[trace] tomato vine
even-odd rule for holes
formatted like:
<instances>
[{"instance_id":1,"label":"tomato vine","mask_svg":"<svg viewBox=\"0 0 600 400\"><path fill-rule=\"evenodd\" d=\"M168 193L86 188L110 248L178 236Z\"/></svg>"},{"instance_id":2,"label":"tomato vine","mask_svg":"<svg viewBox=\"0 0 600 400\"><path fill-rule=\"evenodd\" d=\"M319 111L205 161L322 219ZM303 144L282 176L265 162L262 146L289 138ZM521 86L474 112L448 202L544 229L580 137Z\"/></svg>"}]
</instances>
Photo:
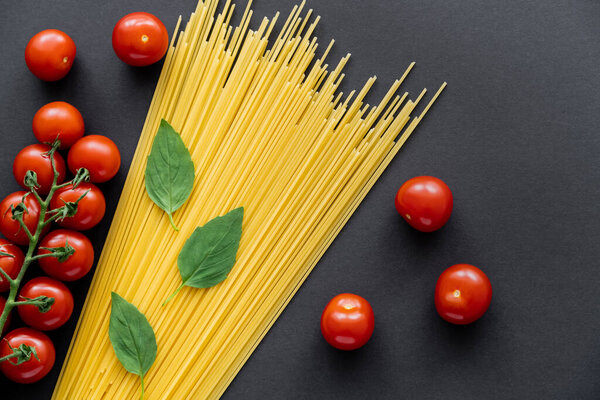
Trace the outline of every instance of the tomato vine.
<instances>
[{"instance_id":1,"label":"tomato vine","mask_svg":"<svg viewBox=\"0 0 600 400\"><path fill-rule=\"evenodd\" d=\"M59 172L54 162L54 155L61 143L57 140L47 154L50 159L54 176L51 188L44 200L35 189L39 187L35 171L28 171L23 182L30 189L16 206L11 206L12 218L18 222L21 228L26 234L29 240L28 249L25 256L22 267L17 277L13 279L0 267L0 275L10 283L10 291L0 318L0 331L2 333L8 317L13 308L22 305L36 305L41 312L47 312L54 302L53 298L42 296L32 299L17 300L17 293L27 270L31 263L45 257L53 257L63 260L73 254L74 249L67 244L63 247L53 249L50 253L33 255L44 230L53 222L76 215L78 203L86 196L87 192L73 202L66 202L60 207L53 209L49 209L52 198L57 190L72 185L75 189L80 183L89 181L89 171L84 168L79 169L72 180L58 185ZM29 195L34 196L40 206L40 212L37 226L34 232L30 231L24 222L23 215L28 212L24 200ZM13 348L13 353L5 357L0 358L0 362L10 360L15 358L21 362L25 361L36 355L35 348ZM0 252L1 256L13 256L6 253Z\"/></svg>"}]
</instances>

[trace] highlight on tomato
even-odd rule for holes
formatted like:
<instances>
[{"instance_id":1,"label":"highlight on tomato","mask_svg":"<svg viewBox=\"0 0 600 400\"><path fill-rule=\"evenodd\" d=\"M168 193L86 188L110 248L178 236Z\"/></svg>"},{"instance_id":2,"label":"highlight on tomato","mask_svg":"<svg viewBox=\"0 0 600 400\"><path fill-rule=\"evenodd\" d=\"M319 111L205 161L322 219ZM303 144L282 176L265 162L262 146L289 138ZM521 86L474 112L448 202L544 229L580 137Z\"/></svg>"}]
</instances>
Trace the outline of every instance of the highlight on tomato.
<instances>
[{"instance_id":1,"label":"highlight on tomato","mask_svg":"<svg viewBox=\"0 0 600 400\"><path fill-rule=\"evenodd\" d=\"M63 248L69 246L73 249L73 253L66 260L62 261L55 257L46 257L39 259L40 266L45 273L54 278L64 281L74 281L79 279L86 275L92 268L94 260L94 250L91 241L83 234L76 231L64 229L57 229L45 236L40 243L38 254L41 255L51 253L48 249L59 248Z\"/></svg>"},{"instance_id":2,"label":"highlight on tomato","mask_svg":"<svg viewBox=\"0 0 600 400\"><path fill-rule=\"evenodd\" d=\"M25 324L35 329L43 331L47 331L56 329L64 325L69 319L72 313L74 306L73 296L68 288L60 281L47 277L38 277L31 280L24 285L21 290L18 297L18 301L25 301L43 297L50 299L54 299L50 302L45 302L41 309L40 306L31 304L17 306L19 315Z\"/></svg>"},{"instance_id":3,"label":"highlight on tomato","mask_svg":"<svg viewBox=\"0 0 600 400\"><path fill-rule=\"evenodd\" d=\"M28 43L25 50L25 59L27 66L32 73L40 79L46 81L56 81L63 78L71 69L76 53L76 47L74 41L65 33L56 29L46 29L33 36Z\"/></svg>"},{"instance_id":4,"label":"highlight on tomato","mask_svg":"<svg viewBox=\"0 0 600 400\"><path fill-rule=\"evenodd\" d=\"M374 316L373 311L368 301L357 295L348 293L344 293L336 296L329 302L322 313L321 322L321 332L326 341L332 346L341 350L355 350L365 345L371 337L374 329Z\"/></svg>"},{"instance_id":5,"label":"highlight on tomato","mask_svg":"<svg viewBox=\"0 0 600 400\"><path fill-rule=\"evenodd\" d=\"M48 194L52 186L54 175L54 171L52 167L52 161L48 153L53 148L44 144L33 144L26 147L19 152L15 158L13 165L13 174L18 184L28 191L29 189L25 184L25 178L27 171L31 170L36 173L38 185L36 191L41 194ZM53 158L55 167L59 174L57 184L64 182L66 174L66 165L64 159L58 152L53 152Z\"/></svg>"},{"instance_id":6,"label":"highlight on tomato","mask_svg":"<svg viewBox=\"0 0 600 400\"><path fill-rule=\"evenodd\" d=\"M52 145L57 139L60 140L60 149L64 150L69 148L84 135L85 127L83 118L80 112L75 107L68 103L61 101L54 101L43 106L35 113L32 123L32 130L37 140L44 144Z\"/></svg>"},{"instance_id":7,"label":"highlight on tomato","mask_svg":"<svg viewBox=\"0 0 600 400\"><path fill-rule=\"evenodd\" d=\"M489 307L492 297L492 287L490 281L484 272L475 266L468 264L458 264L450 267L441 274L437 282L435 290L435 305L438 313L442 318L451 323L461 325L469 324L477 320L482 317Z\"/></svg>"},{"instance_id":8,"label":"highlight on tomato","mask_svg":"<svg viewBox=\"0 0 600 400\"><path fill-rule=\"evenodd\" d=\"M430 176L420 176L411 179L404 183L398 191L395 198L395 206L398 212L406 221L409 225L418 230L424 232L430 232L435 231L444 226L450 217L453 207L453 197L450 188L440 179Z\"/></svg>"},{"instance_id":9,"label":"highlight on tomato","mask_svg":"<svg viewBox=\"0 0 600 400\"><path fill-rule=\"evenodd\" d=\"M29 239L26 233L21 227L17 219L15 219L11 210L11 206L18 208L22 201L28 210L23 211L23 222L30 232L36 232L38 222L41 210L40 205L32 194L24 191L19 191L10 194L0 202L0 231L4 237L13 242L20 245L29 245Z\"/></svg>"},{"instance_id":10,"label":"highlight on tomato","mask_svg":"<svg viewBox=\"0 0 600 400\"><path fill-rule=\"evenodd\" d=\"M67 217L62 220L56 221L59 225L65 228L81 231L90 229L97 225L102 219L105 213L106 205L104 196L100 189L95 185L91 183L81 183L75 189L71 184L56 191L50 203L52 209L56 209L61 207L67 202L76 202L79 200L76 213L73 217Z\"/></svg>"},{"instance_id":11,"label":"highlight on tomato","mask_svg":"<svg viewBox=\"0 0 600 400\"><path fill-rule=\"evenodd\" d=\"M18 328L8 333L0 343L0 358L13 354L13 349L17 349L22 345L26 345L30 349L35 349L35 355L30 352L28 360L17 365L17 358L10 358L6 361L0 363L0 371L9 379L17 383L27 384L37 382L46 376L52 368L55 362L55 358L56 354L54 345L48 336L41 332L30 328Z\"/></svg>"},{"instance_id":12,"label":"highlight on tomato","mask_svg":"<svg viewBox=\"0 0 600 400\"><path fill-rule=\"evenodd\" d=\"M4 239L0 238L0 252L8 255L0 255L0 268L12 279L16 279L22 267L24 260L24 254L18 246ZM0 292L5 292L10 290L10 284L1 273L0 275Z\"/></svg>"},{"instance_id":13,"label":"highlight on tomato","mask_svg":"<svg viewBox=\"0 0 600 400\"><path fill-rule=\"evenodd\" d=\"M89 171L91 182L98 183L106 182L114 177L117 173L120 167L121 160L120 153L116 145L112 140L105 136L99 135L89 135L78 140L70 149L67 160L70 171L75 174L78 169L85 168Z\"/></svg>"},{"instance_id":14,"label":"highlight on tomato","mask_svg":"<svg viewBox=\"0 0 600 400\"><path fill-rule=\"evenodd\" d=\"M112 39L113 48L117 56L124 62L132 66L147 66L155 63L161 59L165 54L168 48L168 33L162 21L152 14L144 12L135 12L125 16L118 21L113 30Z\"/></svg>"}]
</instances>

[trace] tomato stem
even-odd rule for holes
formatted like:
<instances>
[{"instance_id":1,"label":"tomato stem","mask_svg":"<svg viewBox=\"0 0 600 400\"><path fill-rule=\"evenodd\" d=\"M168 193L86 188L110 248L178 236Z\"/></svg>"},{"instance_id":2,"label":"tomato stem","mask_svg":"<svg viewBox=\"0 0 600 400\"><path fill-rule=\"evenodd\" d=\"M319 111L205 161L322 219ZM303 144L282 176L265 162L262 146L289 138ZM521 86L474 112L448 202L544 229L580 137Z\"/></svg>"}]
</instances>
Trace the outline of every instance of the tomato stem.
<instances>
[{"instance_id":1,"label":"tomato stem","mask_svg":"<svg viewBox=\"0 0 600 400\"><path fill-rule=\"evenodd\" d=\"M17 358L18 357L20 353L19 353L18 349L13 349L13 353L3 357L0 357L0 362L7 361L13 358Z\"/></svg>"},{"instance_id":2,"label":"tomato stem","mask_svg":"<svg viewBox=\"0 0 600 400\"><path fill-rule=\"evenodd\" d=\"M2 268L0 268L0 272L5 280L10 284L13 280Z\"/></svg>"},{"instance_id":3,"label":"tomato stem","mask_svg":"<svg viewBox=\"0 0 600 400\"><path fill-rule=\"evenodd\" d=\"M52 305L54 304L55 300L54 298L45 296L39 296L32 299L28 298L24 298L26 299L21 301L16 301L14 304L15 306L32 305L38 308L41 313L45 313L49 311Z\"/></svg>"},{"instance_id":4,"label":"tomato stem","mask_svg":"<svg viewBox=\"0 0 600 400\"><path fill-rule=\"evenodd\" d=\"M16 362L8 361L15 365L18 365L29 360L32 355L39 360L35 347L30 346L23 344L17 347L13 347L8 343L9 348L12 350L12 353L0 358L0 362L7 361L16 358L17 360Z\"/></svg>"},{"instance_id":5,"label":"tomato stem","mask_svg":"<svg viewBox=\"0 0 600 400\"><path fill-rule=\"evenodd\" d=\"M69 184L73 184L73 180L62 184L58 184L59 172L55 165L54 158L54 154L58 149L60 142L56 141L53 145L52 149L48 152L53 170L54 174L52 186L48 194L44 200L38 195L32 187L31 191L39 203L40 207L40 214L35 232L31 233L24 223L22 214L15 217L21 226L26 232L29 239L29 245L20 272L16 278L12 279L0 268L5 279L8 279L10 286L10 291L2 313L0 316L0 333L3 332L8 316L14 307L24 304L32 304L26 301L16 301L17 292L28 268L32 262L46 256L37 255L33 256L42 234L43 229L53 221L57 219L56 214L46 220L46 216L53 196L58 189L68 186ZM0 362L2 362L15 357L15 350L13 350L13 354L0 358Z\"/></svg>"}]
</instances>

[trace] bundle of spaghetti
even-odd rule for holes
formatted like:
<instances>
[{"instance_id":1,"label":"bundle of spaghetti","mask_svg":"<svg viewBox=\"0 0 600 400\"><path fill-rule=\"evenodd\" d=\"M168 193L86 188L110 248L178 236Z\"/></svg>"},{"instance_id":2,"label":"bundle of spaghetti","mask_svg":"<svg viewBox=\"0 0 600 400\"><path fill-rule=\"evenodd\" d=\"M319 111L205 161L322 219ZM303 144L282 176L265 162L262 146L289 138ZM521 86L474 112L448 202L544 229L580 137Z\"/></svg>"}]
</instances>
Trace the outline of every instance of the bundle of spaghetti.
<instances>
[{"instance_id":1,"label":"bundle of spaghetti","mask_svg":"<svg viewBox=\"0 0 600 400\"><path fill-rule=\"evenodd\" d=\"M229 1L217 12L218 0L201 0L182 33L177 25L101 257L53 397L58 400L132 399L139 395L138 377L127 373L117 360L108 337L111 291L117 292L144 312L156 333L158 348L157 360L146 376L146 399L218 399L257 345L440 93L445 83L418 116L411 115L425 94L425 90L414 100L408 100L408 94L395 95L413 65L394 83L379 105L372 107L363 101L376 78L370 78L362 89L345 97L338 90L348 56L330 71L324 61L334 42L330 43L320 58L316 57L317 41L312 35L319 18L311 22L311 10L302 16L303 4L294 8L270 48L267 43L278 16L263 20L255 31L248 28L252 12L249 3L237 28L229 26L234 7ZM180 284L176 257L194 228L241 205L245 208L242 237L236 263L227 280L210 289L185 288L164 308L161 304ZM170 122L190 149L196 172L194 190L186 203L174 216L180 232L173 230L165 213L153 204L145 192L144 171L152 142L162 118Z\"/></svg>"}]
</instances>

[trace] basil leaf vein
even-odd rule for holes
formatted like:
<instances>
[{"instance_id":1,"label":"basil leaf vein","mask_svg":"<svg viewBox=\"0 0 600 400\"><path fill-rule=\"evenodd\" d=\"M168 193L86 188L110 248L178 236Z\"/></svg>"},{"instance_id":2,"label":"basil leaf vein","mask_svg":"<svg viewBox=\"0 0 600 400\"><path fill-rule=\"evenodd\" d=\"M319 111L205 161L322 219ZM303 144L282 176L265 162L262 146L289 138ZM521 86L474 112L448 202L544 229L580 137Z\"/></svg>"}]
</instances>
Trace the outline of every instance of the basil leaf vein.
<instances>
[{"instance_id":1,"label":"basil leaf vein","mask_svg":"<svg viewBox=\"0 0 600 400\"><path fill-rule=\"evenodd\" d=\"M226 279L235 263L241 237L244 209L240 207L229 212L226 215L214 218L203 226L196 228L184 245L178 257L177 263L182 280L181 286L166 300L165 304L169 301L185 286L197 288L208 288L216 285Z\"/></svg>"},{"instance_id":2,"label":"basil leaf vein","mask_svg":"<svg viewBox=\"0 0 600 400\"><path fill-rule=\"evenodd\" d=\"M148 371L156 359L157 351L157 344L154 332L146 317L133 305L113 291L111 296L112 302L111 313L109 327L109 337L116 356L125 369L129 372L140 376L142 389L142 399L144 392L144 376Z\"/></svg>"},{"instance_id":3,"label":"basil leaf vein","mask_svg":"<svg viewBox=\"0 0 600 400\"><path fill-rule=\"evenodd\" d=\"M153 202L166 212L174 229L178 230L174 223L172 214L184 204L192 192L195 172L194 165L189 151L180 136L168 122L163 119L154 140L145 171L145 184L147 193Z\"/></svg>"}]
</instances>

